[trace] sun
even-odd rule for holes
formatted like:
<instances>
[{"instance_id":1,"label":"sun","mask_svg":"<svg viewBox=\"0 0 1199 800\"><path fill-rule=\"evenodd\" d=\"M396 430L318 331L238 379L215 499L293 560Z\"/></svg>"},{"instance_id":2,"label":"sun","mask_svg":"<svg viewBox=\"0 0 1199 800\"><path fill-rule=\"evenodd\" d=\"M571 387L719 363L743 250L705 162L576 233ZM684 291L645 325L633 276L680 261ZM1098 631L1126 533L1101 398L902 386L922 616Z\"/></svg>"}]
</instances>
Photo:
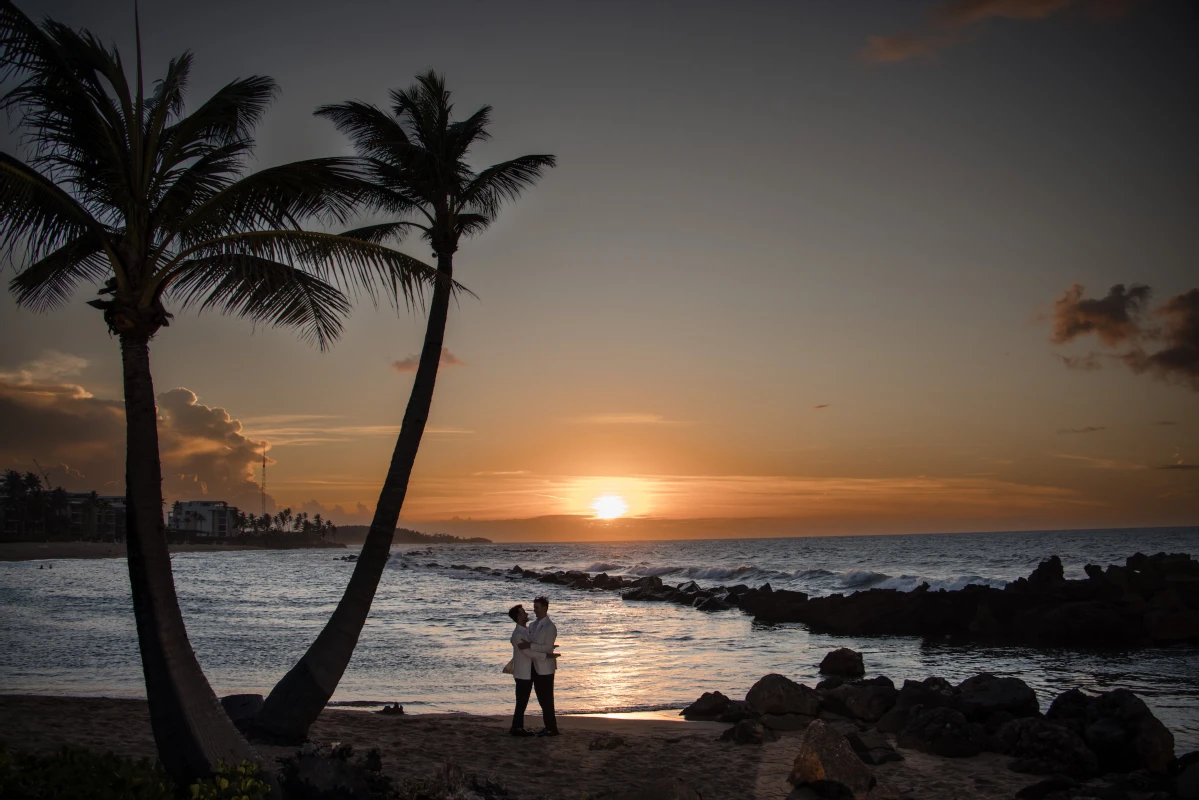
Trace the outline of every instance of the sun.
<instances>
[{"instance_id":1,"label":"sun","mask_svg":"<svg viewBox=\"0 0 1199 800\"><path fill-rule=\"evenodd\" d=\"M620 517L624 515L628 512L629 508L628 504L621 496L613 494L606 494L593 500L590 507L594 510L597 518L602 519L612 519Z\"/></svg>"}]
</instances>

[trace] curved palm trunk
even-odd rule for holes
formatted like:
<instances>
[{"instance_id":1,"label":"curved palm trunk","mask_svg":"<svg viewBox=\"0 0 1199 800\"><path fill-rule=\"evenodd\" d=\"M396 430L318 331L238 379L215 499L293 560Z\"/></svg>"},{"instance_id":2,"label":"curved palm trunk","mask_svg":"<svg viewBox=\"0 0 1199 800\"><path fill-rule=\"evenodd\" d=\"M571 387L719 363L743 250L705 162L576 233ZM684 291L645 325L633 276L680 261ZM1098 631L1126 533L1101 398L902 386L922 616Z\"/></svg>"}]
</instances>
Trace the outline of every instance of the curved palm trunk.
<instances>
[{"instance_id":1,"label":"curved palm trunk","mask_svg":"<svg viewBox=\"0 0 1199 800\"><path fill-rule=\"evenodd\" d=\"M383 571L390 556L390 548L431 405L443 344L451 292L452 254L438 254L439 279L434 289L421 356L401 428L373 519L347 588L329 621L301 659L272 690L254 724L260 734L276 741L301 742L334 692L351 658L368 615Z\"/></svg>"},{"instance_id":2,"label":"curved palm trunk","mask_svg":"<svg viewBox=\"0 0 1199 800\"><path fill-rule=\"evenodd\" d=\"M206 679L190 645L176 595L162 517L162 498L156 404L149 360L148 336L122 333L121 342L127 426L126 501L127 556L133 603L153 732L160 759L171 778L182 785L214 773L218 758L228 764L261 760L228 718Z\"/></svg>"}]
</instances>

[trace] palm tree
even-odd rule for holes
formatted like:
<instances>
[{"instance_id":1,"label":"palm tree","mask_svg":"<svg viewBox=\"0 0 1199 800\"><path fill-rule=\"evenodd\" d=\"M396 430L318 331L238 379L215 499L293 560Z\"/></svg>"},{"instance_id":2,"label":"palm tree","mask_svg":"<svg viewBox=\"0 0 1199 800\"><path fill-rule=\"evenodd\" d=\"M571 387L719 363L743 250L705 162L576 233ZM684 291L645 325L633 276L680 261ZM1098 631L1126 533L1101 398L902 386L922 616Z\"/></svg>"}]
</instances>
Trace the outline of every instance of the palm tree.
<instances>
[{"instance_id":1,"label":"palm tree","mask_svg":"<svg viewBox=\"0 0 1199 800\"><path fill-rule=\"evenodd\" d=\"M323 349L337 337L350 303L345 291L365 291L372 300L382 291L397 305L410 301L433 270L375 243L302 230L299 221L316 217L343 220L363 196L354 164L344 159L317 159L246 173L246 161L253 151L252 131L277 92L273 80L259 76L231 81L189 113L184 96L193 59L189 52L174 59L148 96L144 88L139 35L135 79L131 82L119 53L89 34L48 19L37 26L9 0L0 0L0 81L8 88L0 103L22 126L25 160L0 152L0 248L22 257L10 286L19 306L42 312L63 306L80 282L103 283L99 299L91 301L121 345L127 430L126 493L128 570L153 731L160 757L170 776L182 785L212 772L218 759L237 764L256 755L223 712L192 651L178 605L164 533L158 431L148 343L171 319L166 304L220 311L265 323L292 326Z\"/></svg>"},{"instance_id":2,"label":"palm tree","mask_svg":"<svg viewBox=\"0 0 1199 800\"><path fill-rule=\"evenodd\" d=\"M452 104L443 77L431 71L419 76L408 90L392 90L390 113L359 100L321 107L317 112L351 138L359 155L367 160L375 208L395 218L391 221L351 231L347 235L371 241L400 240L416 228L435 253L440 280L435 284L421 356L394 451L372 522L348 586L330 620L302 658L272 690L257 721L259 729L282 739L302 740L333 693L347 667L367 617L386 562L431 404L442 350L452 288L453 258L462 237L479 234L496 218L503 203L514 199L556 163L553 155L527 155L474 172L466 160L473 143L488 139L491 108L486 105L464 120L452 121Z\"/></svg>"}]
</instances>

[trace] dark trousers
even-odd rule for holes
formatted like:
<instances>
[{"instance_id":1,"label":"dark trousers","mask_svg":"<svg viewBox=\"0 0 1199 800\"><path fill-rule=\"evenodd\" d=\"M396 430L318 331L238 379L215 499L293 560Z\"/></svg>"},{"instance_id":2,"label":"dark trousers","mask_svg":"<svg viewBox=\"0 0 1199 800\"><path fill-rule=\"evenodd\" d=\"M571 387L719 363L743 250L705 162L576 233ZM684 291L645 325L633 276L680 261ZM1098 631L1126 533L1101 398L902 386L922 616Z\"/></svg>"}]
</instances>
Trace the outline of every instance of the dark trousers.
<instances>
[{"instance_id":1,"label":"dark trousers","mask_svg":"<svg viewBox=\"0 0 1199 800\"><path fill-rule=\"evenodd\" d=\"M553 689L554 683L554 674L539 675L534 668L532 675L532 681L536 696L542 711L544 727L549 730L557 730L554 705Z\"/></svg>"},{"instance_id":2,"label":"dark trousers","mask_svg":"<svg viewBox=\"0 0 1199 800\"><path fill-rule=\"evenodd\" d=\"M516 703L511 726L514 729L519 729L524 727L524 716L533 687L534 683L532 679L520 679L515 679L516 689Z\"/></svg>"}]
</instances>

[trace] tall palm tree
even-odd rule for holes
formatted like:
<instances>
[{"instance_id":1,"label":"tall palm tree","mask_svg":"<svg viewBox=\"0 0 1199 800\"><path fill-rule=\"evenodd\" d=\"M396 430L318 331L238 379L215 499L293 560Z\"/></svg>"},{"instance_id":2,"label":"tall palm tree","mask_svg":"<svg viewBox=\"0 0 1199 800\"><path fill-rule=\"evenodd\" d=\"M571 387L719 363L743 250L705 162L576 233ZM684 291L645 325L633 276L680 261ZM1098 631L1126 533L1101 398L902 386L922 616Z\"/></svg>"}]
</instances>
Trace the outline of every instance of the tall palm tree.
<instances>
[{"instance_id":1,"label":"tall palm tree","mask_svg":"<svg viewBox=\"0 0 1199 800\"><path fill-rule=\"evenodd\" d=\"M37 26L9 0L0 0L0 79L8 88L0 107L16 117L22 129L25 160L0 152L0 246L20 263L10 286L19 305L40 312L63 306L80 282L102 283L101 298L91 301L121 345L127 430L126 495L128 570L153 731L160 757L169 774L181 784L212 772L218 759L237 764L256 755L223 712L191 648L177 600L164 531L158 429L148 344L170 319L166 304L216 310L265 323L291 326L323 348L336 338L350 303L345 291L385 292L396 305L410 301L432 269L375 243L302 230L299 222L316 217L343 220L362 197L354 165L345 159L317 159L246 173L245 163L253 149L252 130L277 92L271 78L255 76L230 82L192 111L184 103L192 56L187 52L172 60L149 94L144 89L139 35L135 80L130 81L119 53L89 34L48 19Z\"/></svg>"},{"instance_id":2,"label":"tall palm tree","mask_svg":"<svg viewBox=\"0 0 1199 800\"><path fill-rule=\"evenodd\" d=\"M433 397L453 285L453 259L461 238L481 233L496 218L503 203L515 199L556 162L553 155L527 155L474 172L466 160L473 144L488 139L491 108L486 105L464 120L453 122L451 98L443 77L431 71L419 76L409 89L391 91L391 113L359 100L322 107L316 111L351 138L358 154L367 160L375 209L390 215L393 220L352 231L346 235L375 242L398 240L415 228L434 251L440 280L435 284L421 356L400 430L372 522L348 586L333 615L304 656L272 690L257 721L259 730L284 740L302 740L333 693L348 664L366 620L386 562Z\"/></svg>"}]
</instances>

